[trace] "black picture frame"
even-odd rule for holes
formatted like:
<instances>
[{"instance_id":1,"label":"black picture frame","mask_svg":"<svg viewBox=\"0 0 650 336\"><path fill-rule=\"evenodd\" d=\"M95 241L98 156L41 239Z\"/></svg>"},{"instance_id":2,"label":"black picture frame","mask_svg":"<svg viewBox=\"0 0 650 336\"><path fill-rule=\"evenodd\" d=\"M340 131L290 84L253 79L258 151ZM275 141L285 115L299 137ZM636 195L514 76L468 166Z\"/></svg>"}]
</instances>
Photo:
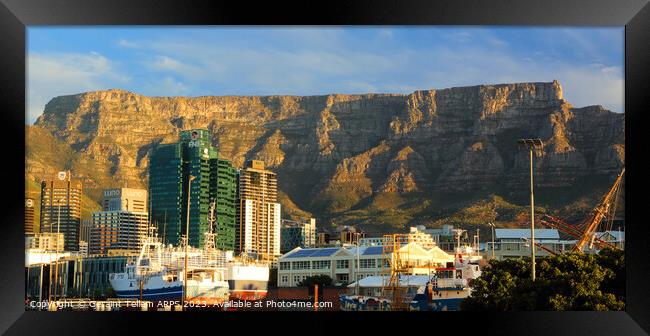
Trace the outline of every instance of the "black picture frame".
<instances>
[{"instance_id":1,"label":"black picture frame","mask_svg":"<svg viewBox=\"0 0 650 336\"><path fill-rule=\"evenodd\" d=\"M612 1L600 0L503 0L499 1L465 0L439 2L374 0L302 2L235 2L152 0L119 0L107 1L85 0L0 0L0 99L4 161L0 166L4 175L2 192L6 195L0 226L0 300L0 331L13 335L37 334L106 334L121 331L139 332L140 328L171 332L170 327L203 328L212 332L239 332L232 327L241 326L247 333L276 331L281 332L311 333L314 329L335 334L343 332L370 332L374 329L387 330L397 327L404 334L422 328L433 333L451 328L453 333L516 335L640 335L650 332L650 263L645 248L649 226L643 221L644 181L643 177L644 118L650 104L650 7L647 0ZM506 25L625 26L626 200L626 261L627 267L626 308L624 312L520 312L476 314L470 312L414 314L277 313L273 312L221 314L197 313L136 313L24 312L24 250L22 197L17 196L24 192L24 162L19 156L25 152L20 140L25 138L26 27L40 25L143 25L403 25ZM296 323L307 323L302 328L296 328Z\"/></svg>"}]
</instances>

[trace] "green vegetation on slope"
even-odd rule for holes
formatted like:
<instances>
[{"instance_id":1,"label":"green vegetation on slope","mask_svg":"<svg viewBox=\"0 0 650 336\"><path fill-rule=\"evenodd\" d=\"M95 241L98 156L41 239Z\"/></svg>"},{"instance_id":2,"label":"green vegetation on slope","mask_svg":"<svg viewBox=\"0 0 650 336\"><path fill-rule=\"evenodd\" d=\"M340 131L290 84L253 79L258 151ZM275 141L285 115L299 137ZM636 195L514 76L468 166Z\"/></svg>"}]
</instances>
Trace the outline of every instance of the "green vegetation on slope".
<instances>
[{"instance_id":1,"label":"green vegetation on slope","mask_svg":"<svg viewBox=\"0 0 650 336\"><path fill-rule=\"evenodd\" d=\"M101 176L96 166L93 162L84 162L80 159L80 155L73 152L69 147L53 136L47 130L32 126L26 126L26 163L44 169L35 173L26 175L25 186L25 191L26 197L32 197L35 201L35 222L37 226L40 221L40 181L47 178L53 178L53 172L64 170L70 170L74 173L81 172L90 176ZM82 220L91 218L92 212L100 210L99 199L100 191L90 188L84 187L83 192L81 206L81 216Z\"/></svg>"},{"instance_id":2,"label":"green vegetation on slope","mask_svg":"<svg viewBox=\"0 0 650 336\"><path fill-rule=\"evenodd\" d=\"M311 213L304 211L297 206L284 192L280 191L278 193L278 202L281 203L282 219L290 219L295 220L303 218L309 218L314 216Z\"/></svg>"}]
</instances>

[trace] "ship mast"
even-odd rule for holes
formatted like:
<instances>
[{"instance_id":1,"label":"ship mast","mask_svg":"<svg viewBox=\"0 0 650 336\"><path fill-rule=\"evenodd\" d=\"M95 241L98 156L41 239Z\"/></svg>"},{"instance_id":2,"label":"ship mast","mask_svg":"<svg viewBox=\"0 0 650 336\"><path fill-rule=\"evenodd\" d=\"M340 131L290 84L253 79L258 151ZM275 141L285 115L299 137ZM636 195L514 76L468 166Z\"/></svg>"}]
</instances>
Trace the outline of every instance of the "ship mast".
<instances>
[{"instance_id":1,"label":"ship mast","mask_svg":"<svg viewBox=\"0 0 650 336\"><path fill-rule=\"evenodd\" d=\"M213 200L210 205L209 214L209 219L208 217L209 224L208 229L205 233L205 247L204 247L206 251L210 251L216 248L216 244L215 239L216 235L214 232L215 216L214 218L215 206L215 201Z\"/></svg>"}]
</instances>

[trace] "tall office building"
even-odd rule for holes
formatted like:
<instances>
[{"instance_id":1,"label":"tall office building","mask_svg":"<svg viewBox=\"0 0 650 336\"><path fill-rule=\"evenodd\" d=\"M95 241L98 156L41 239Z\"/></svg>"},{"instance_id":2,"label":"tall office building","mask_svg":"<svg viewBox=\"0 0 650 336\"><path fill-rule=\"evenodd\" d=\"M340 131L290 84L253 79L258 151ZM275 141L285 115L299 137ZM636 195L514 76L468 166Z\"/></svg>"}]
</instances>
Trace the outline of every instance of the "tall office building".
<instances>
[{"instance_id":1,"label":"tall office building","mask_svg":"<svg viewBox=\"0 0 650 336\"><path fill-rule=\"evenodd\" d=\"M34 227L35 223L34 203L34 199L30 198L26 198L25 201L25 234L28 235L32 235L36 232L36 228Z\"/></svg>"},{"instance_id":2,"label":"tall office building","mask_svg":"<svg viewBox=\"0 0 650 336\"><path fill-rule=\"evenodd\" d=\"M90 254L106 254L110 251L118 252L138 251L146 239L148 222L147 203L147 191L142 189L121 188L104 190L102 205L102 211L92 213L92 220L87 248Z\"/></svg>"},{"instance_id":3,"label":"tall office building","mask_svg":"<svg viewBox=\"0 0 650 336\"><path fill-rule=\"evenodd\" d=\"M40 233L57 233L57 230L64 235L64 251L78 251L79 245L79 234L81 210L82 182L76 179L72 179L69 172L59 172L56 179L52 180L42 181L41 186L41 205L40 228Z\"/></svg>"},{"instance_id":4,"label":"tall office building","mask_svg":"<svg viewBox=\"0 0 650 336\"><path fill-rule=\"evenodd\" d=\"M216 205L214 230L217 234L216 243L217 248L233 251L235 243L235 217L236 171L229 161L218 158L218 152L211 144L211 134L206 130L199 129L181 132L179 142L175 143L158 145L151 155L149 167L149 186L152 222L158 224L158 231L166 244L179 244L185 232L187 218L188 186L192 186L189 195L190 202L189 217L189 241L191 246L204 247L204 233L209 229L209 211L212 201ZM190 184L190 176L194 177Z\"/></svg>"},{"instance_id":5,"label":"tall office building","mask_svg":"<svg viewBox=\"0 0 650 336\"><path fill-rule=\"evenodd\" d=\"M215 223L216 241L216 246L221 249L233 251L235 249L236 225L236 211L237 177L237 171L228 160L218 159L211 161L211 172L217 172L216 177L211 179L211 194L217 196L211 198L215 199L216 213Z\"/></svg>"},{"instance_id":6,"label":"tall office building","mask_svg":"<svg viewBox=\"0 0 650 336\"><path fill-rule=\"evenodd\" d=\"M274 261L280 256L281 207L277 200L277 177L275 173L264 169L264 162L255 160L246 162L246 168L240 171L238 192L237 213L237 235L236 248L239 253L246 253L261 260Z\"/></svg>"}]
</instances>

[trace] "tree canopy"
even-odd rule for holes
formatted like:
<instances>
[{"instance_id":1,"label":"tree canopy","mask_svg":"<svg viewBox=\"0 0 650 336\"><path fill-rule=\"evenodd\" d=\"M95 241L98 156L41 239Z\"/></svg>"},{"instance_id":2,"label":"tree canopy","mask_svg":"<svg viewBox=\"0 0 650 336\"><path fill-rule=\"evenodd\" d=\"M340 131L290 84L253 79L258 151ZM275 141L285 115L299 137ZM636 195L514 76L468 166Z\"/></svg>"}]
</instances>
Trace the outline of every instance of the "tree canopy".
<instances>
[{"instance_id":1,"label":"tree canopy","mask_svg":"<svg viewBox=\"0 0 650 336\"><path fill-rule=\"evenodd\" d=\"M530 259L491 260L479 278L474 280L472 284L473 291L471 296L462 302L461 310L498 311L535 310L557 310L561 311L574 310L623 310L625 306L625 271L624 252L606 249L597 254L587 254L572 252L537 259L536 270L536 279L533 283L530 277Z\"/></svg>"}]
</instances>

